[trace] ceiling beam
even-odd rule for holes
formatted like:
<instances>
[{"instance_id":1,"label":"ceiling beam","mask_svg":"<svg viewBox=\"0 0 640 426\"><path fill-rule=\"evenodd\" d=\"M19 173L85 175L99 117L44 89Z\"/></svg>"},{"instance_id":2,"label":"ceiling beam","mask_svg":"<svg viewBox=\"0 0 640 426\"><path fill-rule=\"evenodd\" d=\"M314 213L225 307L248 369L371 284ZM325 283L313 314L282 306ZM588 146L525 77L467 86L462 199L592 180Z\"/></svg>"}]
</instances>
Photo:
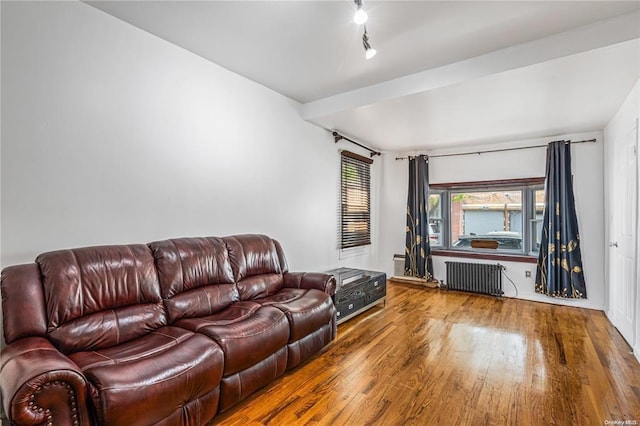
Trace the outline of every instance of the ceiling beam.
<instances>
[{"instance_id":1,"label":"ceiling beam","mask_svg":"<svg viewBox=\"0 0 640 426\"><path fill-rule=\"evenodd\" d=\"M584 26L575 29L454 63L383 82L304 104L301 109L303 118L310 121L343 111L372 104L389 99L408 96L507 71L524 67L640 38L640 11ZM378 60L384 60L383 55Z\"/></svg>"}]
</instances>

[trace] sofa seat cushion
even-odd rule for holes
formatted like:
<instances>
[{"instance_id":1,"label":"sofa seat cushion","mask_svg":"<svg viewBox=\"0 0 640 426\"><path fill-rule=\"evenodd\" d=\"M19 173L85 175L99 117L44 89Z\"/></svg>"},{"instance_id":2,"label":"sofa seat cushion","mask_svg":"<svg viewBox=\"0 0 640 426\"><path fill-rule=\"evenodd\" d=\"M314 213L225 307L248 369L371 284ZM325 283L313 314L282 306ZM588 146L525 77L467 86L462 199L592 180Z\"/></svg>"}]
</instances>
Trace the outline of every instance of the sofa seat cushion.
<instances>
[{"instance_id":1,"label":"sofa seat cushion","mask_svg":"<svg viewBox=\"0 0 640 426\"><path fill-rule=\"evenodd\" d=\"M260 304L264 306L268 305L272 305L278 303L284 303L291 302L302 297L306 294L308 290L304 289L294 288L283 288L276 293L270 296L252 300L255 302Z\"/></svg>"},{"instance_id":2,"label":"sofa seat cushion","mask_svg":"<svg viewBox=\"0 0 640 426\"><path fill-rule=\"evenodd\" d=\"M89 383L90 391L99 424L123 425L144 424L155 424L182 412L182 418L198 419L204 424L216 414L224 360L221 348L210 339L200 334L172 326L165 326L145 336L114 347L71 354L70 358L79 366ZM203 407L199 401L206 401L209 407Z\"/></svg>"},{"instance_id":3,"label":"sofa seat cushion","mask_svg":"<svg viewBox=\"0 0 640 426\"><path fill-rule=\"evenodd\" d=\"M261 305L251 301L241 301L233 304L221 311L209 316L200 318L181 319L175 323L176 326L204 334L215 341L224 351L224 376L230 375L254 365L271 355L287 344L289 337L289 325L284 313L275 307Z\"/></svg>"},{"instance_id":4,"label":"sofa seat cushion","mask_svg":"<svg viewBox=\"0 0 640 426\"><path fill-rule=\"evenodd\" d=\"M254 300L254 302L264 305L272 306L277 308L284 312L287 317L290 327L290 335L289 342L294 342L312 333L330 323L335 314L335 310L332 299L328 294L316 289L302 289L284 288L274 295L264 298Z\"/></svg>"}]
</instances>

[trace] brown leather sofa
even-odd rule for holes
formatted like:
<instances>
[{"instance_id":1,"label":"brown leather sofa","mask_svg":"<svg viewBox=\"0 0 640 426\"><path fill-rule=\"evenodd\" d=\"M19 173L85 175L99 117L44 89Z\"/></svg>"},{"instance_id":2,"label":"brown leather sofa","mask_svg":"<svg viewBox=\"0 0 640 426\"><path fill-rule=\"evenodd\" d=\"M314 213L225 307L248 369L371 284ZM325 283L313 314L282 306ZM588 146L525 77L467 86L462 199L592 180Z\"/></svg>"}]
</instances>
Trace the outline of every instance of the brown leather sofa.
<instances>
[{"instance_id":1,"label":"brown leather sofa","mask_svg":"<svg viewBox=\"0 0 640 426\"><path fill-rule=\"evenodd\" d=\"M45 253L38 256L35 263L4 268L1 280L4 334L7 344L2 353L0 385L5 413L13 423L20 425L50 424L73 425L200 425L210 423L216 414L225 410L317 353L336 337L336 312L331 297L335 290L335 279L331 275L316 273L290 273L280 243L263 235L240 235L231 237L182 238L135 245L91 247Z\"/></svg>"}]
</instances>

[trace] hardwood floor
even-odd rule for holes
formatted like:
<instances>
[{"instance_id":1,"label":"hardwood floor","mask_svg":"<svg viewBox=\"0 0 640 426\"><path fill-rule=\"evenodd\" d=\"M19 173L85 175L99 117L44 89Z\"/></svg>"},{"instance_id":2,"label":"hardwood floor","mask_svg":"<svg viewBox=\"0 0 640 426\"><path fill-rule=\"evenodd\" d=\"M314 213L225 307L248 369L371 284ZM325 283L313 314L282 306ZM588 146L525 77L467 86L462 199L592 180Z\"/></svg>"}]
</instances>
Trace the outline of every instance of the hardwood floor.
<instances>
[{"instance_id":1,"label":"hardwood floor","mask_svg":"<svg viewBox=\"0 0 640 426\"><path fill-rule=\"evenodd\" d=\"M635 421L640 424L640 366L627 345L602 312L512 299L499 300L491 297L429 289L389 282L386 308L377 307L339 326L337 339L320 354L301 367L287 374L218 418L216 423L226 425L460 425L604 425L606 421Z\"/></svg>"}]
</instances>

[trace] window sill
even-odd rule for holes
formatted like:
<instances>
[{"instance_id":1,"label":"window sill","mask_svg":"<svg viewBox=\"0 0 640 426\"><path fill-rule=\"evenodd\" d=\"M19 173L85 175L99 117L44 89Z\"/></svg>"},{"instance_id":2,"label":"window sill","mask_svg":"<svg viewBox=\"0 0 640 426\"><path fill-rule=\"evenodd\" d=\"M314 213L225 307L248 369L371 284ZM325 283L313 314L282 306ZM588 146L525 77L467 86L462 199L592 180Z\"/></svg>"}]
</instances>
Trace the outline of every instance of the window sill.
<instances>
[{"instance_id":1,"label":"window sill","mask_svg":"<svg viewBox=\"0 0 640 426\"><path fill-rule=\"evenodd\" d=\"M526 263L537 263L537 256L514 254L479 252L457 250L433 249L431 252L432 256L453 257L458 257L478 259L504 261Z\"/></svg>"},{"instance_id":2,"label":"window sill","mask_svg":"<svg viewBox=\"0 0 640 426\"><path fill-rule=\"evenodd\" d=\"M343 249L339 249L339 259L347 259L351 258L370 254L371 248L370 250L371 244L367 245L349 248Z\"/></svg>"}]
</instances>

